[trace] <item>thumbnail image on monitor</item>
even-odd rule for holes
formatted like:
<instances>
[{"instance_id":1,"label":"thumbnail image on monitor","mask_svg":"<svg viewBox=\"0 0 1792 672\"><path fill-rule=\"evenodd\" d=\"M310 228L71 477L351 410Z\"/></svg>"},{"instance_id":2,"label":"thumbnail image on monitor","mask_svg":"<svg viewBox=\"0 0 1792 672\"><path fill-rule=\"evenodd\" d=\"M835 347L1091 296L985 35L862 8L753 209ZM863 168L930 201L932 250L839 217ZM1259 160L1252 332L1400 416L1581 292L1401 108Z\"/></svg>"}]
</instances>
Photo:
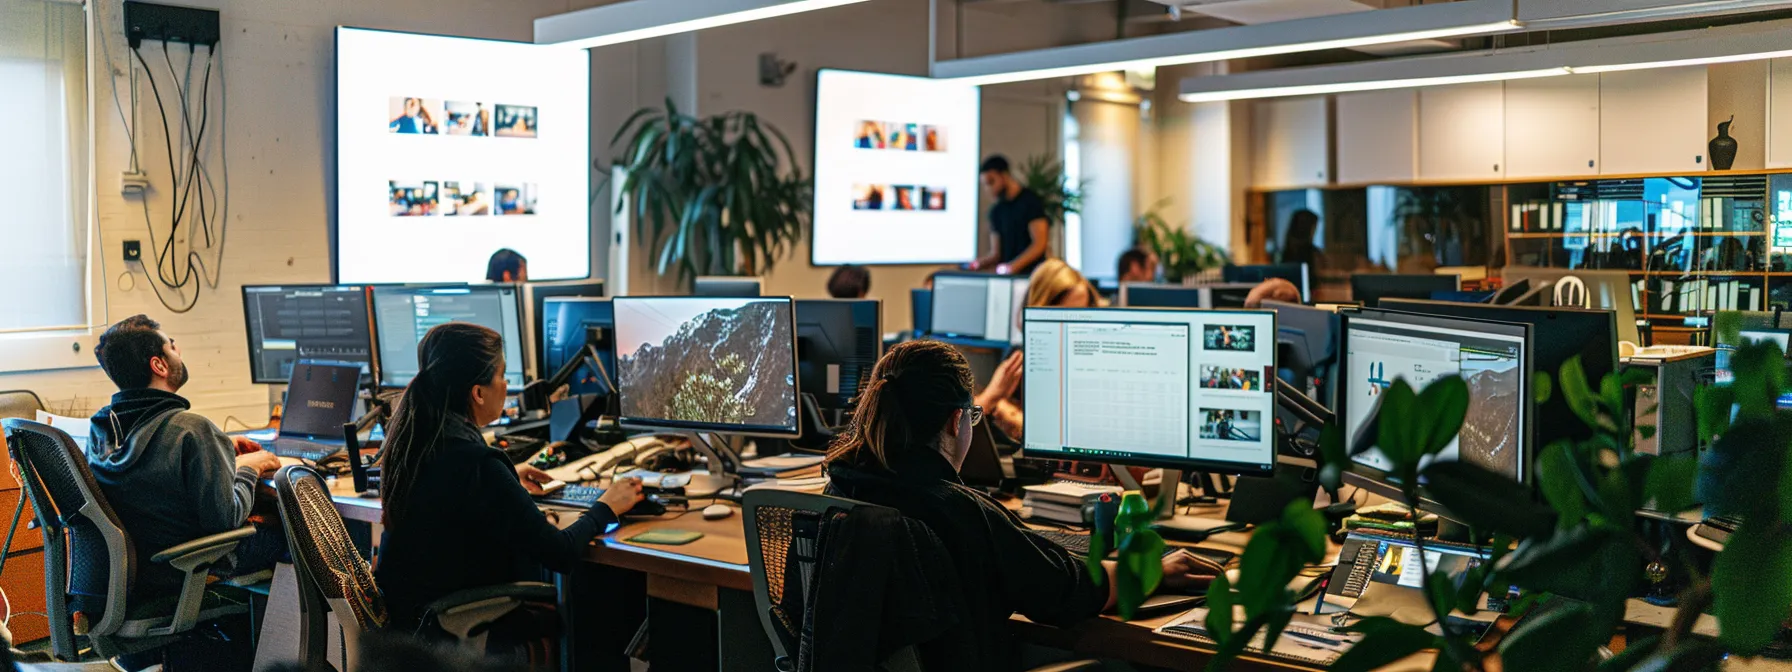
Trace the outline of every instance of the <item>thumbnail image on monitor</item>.
<instances>
[{"instance_id":1,"label":"thumbnail image on monitor","mask_svg":"<svg viewBox=\"0 0 1792 672\"><path fill-rule=\"evenodd\" d=\"M618 297L612 300L615 339L618 394L623 424L632 426L708 430L742 434L793 436L799 432L797 408L798 392L793 303L789 298L663 297Z\"/></svg>"}]
</instances>

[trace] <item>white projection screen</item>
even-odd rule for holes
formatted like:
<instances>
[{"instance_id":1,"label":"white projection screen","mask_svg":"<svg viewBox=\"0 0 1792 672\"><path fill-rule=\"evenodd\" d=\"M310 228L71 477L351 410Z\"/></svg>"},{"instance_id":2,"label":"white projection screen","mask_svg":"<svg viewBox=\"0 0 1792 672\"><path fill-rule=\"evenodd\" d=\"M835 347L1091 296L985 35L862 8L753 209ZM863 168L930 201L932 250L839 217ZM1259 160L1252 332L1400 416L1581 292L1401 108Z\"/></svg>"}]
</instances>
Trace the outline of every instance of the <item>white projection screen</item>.
<instances>
[{"instance_id":1,"label":"white projection screen","mask_svg":"<svg viewBox=\"0 0 1792 672\"><path fill-rule=\"evenodd\" d=\"M980 132L980 94L979 87L918 77L824 69L818 73L815 150L815 177L811 263L820 266L850 264L884 265L961 263L975 259L977 251Z\"/></svg>"},{"instance_id":2,"label":"white projection screen","mask_svg":"<svg viewBox=\"0 0 1792 672\"><path fill-rule=\"evenodd\" d=\"M339 283L422 283L483 281L489 256L498 249L511 248L527 257L530 280L584 278L590 275L589 57L587 51L506 42L338 27L336 32L337 140L334 269Z\"/></svg>"}]
</instances>

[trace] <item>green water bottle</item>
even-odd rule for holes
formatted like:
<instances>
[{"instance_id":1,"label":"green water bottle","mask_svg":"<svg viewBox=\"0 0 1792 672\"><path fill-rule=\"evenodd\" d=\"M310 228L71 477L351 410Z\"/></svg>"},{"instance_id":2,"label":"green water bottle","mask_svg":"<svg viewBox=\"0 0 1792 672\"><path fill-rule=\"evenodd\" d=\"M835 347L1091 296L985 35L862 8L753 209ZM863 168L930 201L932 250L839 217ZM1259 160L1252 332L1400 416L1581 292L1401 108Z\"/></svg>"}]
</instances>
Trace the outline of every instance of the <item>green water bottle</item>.
<instances>
[{"instance_id":1,"label":"green water bottle","mask_svg":"<svg viewBox=\"0 0 1792 672\"><path fill-rule=\"evenodd\" d=\"M1161 560L1165 549L1165 541L1151 528L1156 519L1152 508L1140 492L1130 491L1124 494L1115 521L1115 538L1118 554L1116 577L1117 609L1122 619L1131 620L1139 607L1152 592L1156 590L1163 576Z\"/></svg>"}]
</instances>

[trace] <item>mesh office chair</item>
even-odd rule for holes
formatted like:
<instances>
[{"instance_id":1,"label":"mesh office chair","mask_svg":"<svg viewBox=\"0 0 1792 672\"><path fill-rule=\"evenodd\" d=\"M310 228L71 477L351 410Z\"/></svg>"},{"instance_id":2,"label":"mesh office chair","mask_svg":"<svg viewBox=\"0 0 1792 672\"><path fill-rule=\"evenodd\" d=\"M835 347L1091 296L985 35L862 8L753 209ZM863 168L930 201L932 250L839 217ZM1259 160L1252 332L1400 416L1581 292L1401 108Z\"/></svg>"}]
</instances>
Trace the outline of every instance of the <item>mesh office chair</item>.
<instances>
[{"instance_id":1,"label":"mesh office chair","mask_svg":"<svg viewBox=\"0 0 1792 672\"><path fill-rule=\"evenodd\" d=\"M784 490L763 489L748 491L743 498L747 548L759 618L776 654L775 666L782 672L795 670L799 643L803 636L802 623L781 606L788 590L799 590L799 597L806 597L814 587L815 573L824 549L819 546L822 519L829 514L849 512L856 508L871 505L843 498ZM917 649L911 646L899 649L878 666L884 672L924 672ZM1030 672L1073 672L1101 669L1097 661L1075 661L1036 668ZM791 558L799 575L794 577L785 576Z\"/></svg>"},{"instance_id":2,"label":"mesh office chair","mask_svg":"<svg viewBox=\"0 0 1792 672\"><path fill-rule=\"evenodd\" d=\"M356 670L360 638L368 631L386 625L384 604L369 565L356 550L322 476L312 467L293 465L282 468L275 476L275 487L298 582L301 614L301 664L308 669L331 669L327 660L328 614L334 613L343 628L345 669ZM528 603L555 603L557 595L554 585L537 582L519 582L458 591L434 602L425 610L433 616L433 624L457 639L465 647L483 653L489 627L500 618Z\"/></svg>"},{"instance_id":3,"label":"mesh office chair","mask_svg":"<svg viewBox=\"0 0 1792 672\"><path fill-rule=\"evenodd\" d=\"M12 391L0 391L0 418L18 418L30 420L36 420L36 412L46 410L41 398L33 392L28 390L14 390Z\"/></svg>"},{"instance_id":4,"label":"mesh office chair","mask_svg":"<svg viewBox=\"0 0 1792 672\"><path fill-rule=\"evenodd\" d=\"M46 590L53 655L71 661L78 655L74 635L86 634L95 652L107 658L159 648L179 639L200 622L248 612L248 603L229 599L205 586L209 570L255 532L252 526L196 539L156 553L149 561L169 565L186 575L178 596L146 600L129 599L139 564L129 537L88 471L85 455L68 434L44 424L20 419L0 420L10 455L18 466L23 488L35 508L36 518L44 532ZM74 614L81 614L88 623L85 632L76 632Z\"/></svg>"}]
</instances>

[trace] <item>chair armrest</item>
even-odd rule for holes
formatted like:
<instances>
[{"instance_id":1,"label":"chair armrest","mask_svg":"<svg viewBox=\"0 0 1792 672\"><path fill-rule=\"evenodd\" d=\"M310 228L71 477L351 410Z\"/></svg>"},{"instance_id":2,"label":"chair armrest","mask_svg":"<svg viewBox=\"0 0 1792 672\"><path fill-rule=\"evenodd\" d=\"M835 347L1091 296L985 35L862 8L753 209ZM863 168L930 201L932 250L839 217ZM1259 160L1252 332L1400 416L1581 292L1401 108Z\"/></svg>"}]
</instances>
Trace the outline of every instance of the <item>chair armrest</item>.
<instances>
[{"instance_id":1,"label":"chair armrest","mask_svg":"<svg viewBox=\"0 0 1792 672\"><path fill-rule=\"evenodd\" d=\"M493 599L510 598L521 600L553 602L557 599L558 593L554 585L541 582L515 582L473 588L455 592L434 601L425 608L426 613L443 614L462 606Z\"/></svg>"},{"instance_id":2,"label":"chair armrest","mask_svg":"<svg viewBox=\"0 0 1792 672\"><path fill-rule=\"evenodd\" d=\"M192 555L199 554L209 551L221 551L213 560L233 550L237 543L254 535L257 529L251 524L237 529L192 540L158 552L150 559L154 562L171 564L178 568L185 570L181 561Z\"/></svg>"}]
</instances>

